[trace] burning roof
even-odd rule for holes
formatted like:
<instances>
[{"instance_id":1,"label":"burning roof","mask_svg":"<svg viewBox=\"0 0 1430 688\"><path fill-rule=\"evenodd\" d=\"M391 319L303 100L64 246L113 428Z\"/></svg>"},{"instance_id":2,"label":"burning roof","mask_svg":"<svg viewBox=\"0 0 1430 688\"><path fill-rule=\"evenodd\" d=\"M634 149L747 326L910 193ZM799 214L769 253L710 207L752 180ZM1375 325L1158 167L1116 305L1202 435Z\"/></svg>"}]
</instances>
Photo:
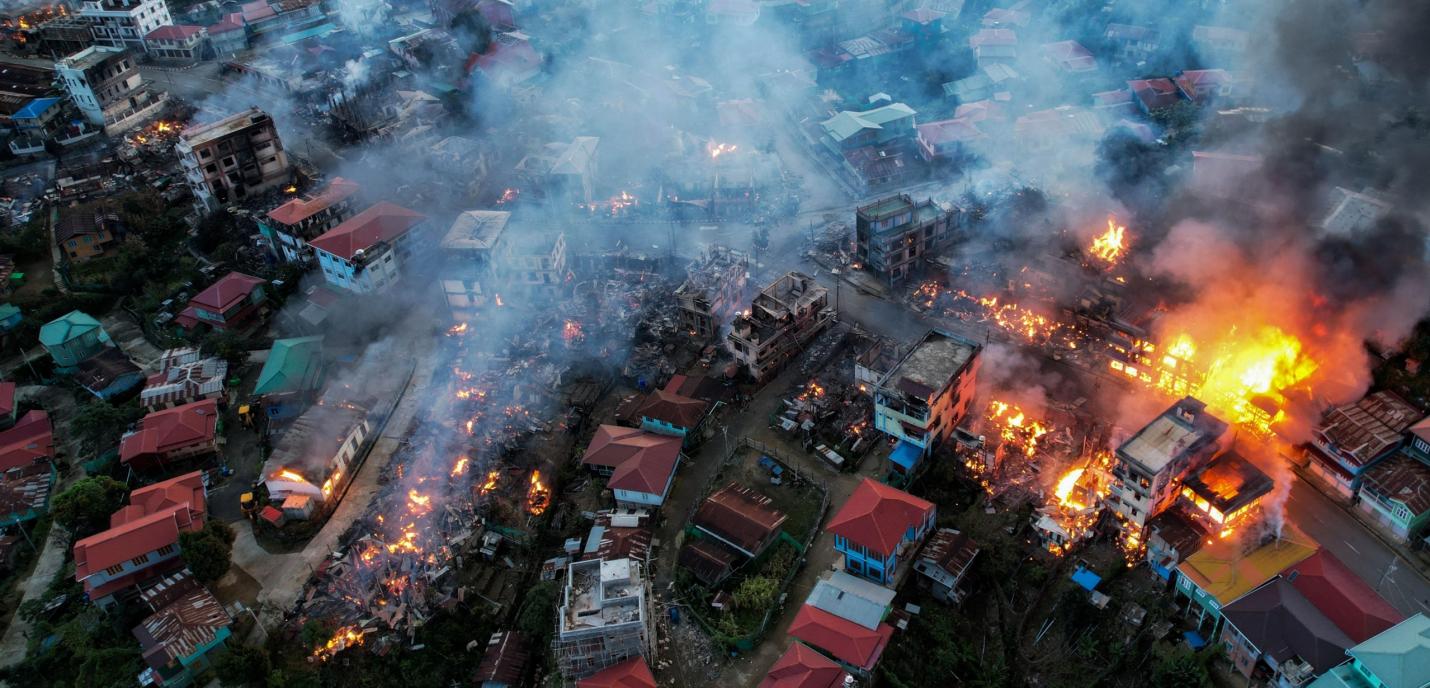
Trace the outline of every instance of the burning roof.
<instances>
[{"instance_id":1,"label":"burning roof","mask_svg":"<svg viewBox=\"0 0 1430 688\"><path fill-rule=\"evenodd\" d=\"M1205 501L1223 514L1232 514L1270 493L1274 486L1272 479L1233 449L1225 452L1183 480L1183 485L1197 496L1199 507L1201 501Z\"/></svg>"}]
</instances>

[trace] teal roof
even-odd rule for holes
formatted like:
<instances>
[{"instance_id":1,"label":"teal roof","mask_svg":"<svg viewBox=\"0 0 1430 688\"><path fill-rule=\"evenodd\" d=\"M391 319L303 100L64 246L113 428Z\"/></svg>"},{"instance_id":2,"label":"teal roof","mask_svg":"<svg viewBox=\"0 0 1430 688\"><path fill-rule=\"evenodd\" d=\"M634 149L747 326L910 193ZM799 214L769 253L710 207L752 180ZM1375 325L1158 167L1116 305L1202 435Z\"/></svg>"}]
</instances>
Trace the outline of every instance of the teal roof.
<instances>
[{"instance_id":1,"label":"teal roof","mask_svg":"<svg viewBox=\"0 0 1430 688\"><path fill-rule=\"evenodd\" d=\"M20 314L21 314L21 309L9 303L0 304L0 322Z\"/></svg>"},{"instance_id":2,"label":"teal roof","mask_svg":"<svg viewBox=\"0 0 1430 688\"><path fill-rule=\"evenodd\" d=\"M338 30L337 27L331 23L325 22L316 26L283 36L279 41L285 45L290 45L310 38L323 37Z\"/></svg>"},{"instance_id":3,"label":"teal roof","mask_svg":"<svg viewBox=\"0 0 1430 688\"><path fill-rule=\"evenodd\" d=\"M1377 677L1386 688L1421 688L1430 683L1430 618L1423 613L1419 613L1346 651Z\"/></svg>"},{"instance_id":4,"label":"teal roof","mask_svg":"<svg viewBox=\"0 0 1430 688\"><path fill-rule=\"evenodd\" d=\"M99 321L85 313L75 310L42 326L39 336L41 344L47 346L58 346L77 338L92 330L101 328Z\"/></svg>"},{"instance_id":5,"label":"teal roof","mask_svg":"<svg viewBox=\"0 0 1430 688\"><path fill-rule=\"evenodd\" d=\"M322 336L283 339L275 341L255 386L254 393L259 395L309 390L318 388L321 369Z\"/></svg>"},{"instance_id":6,"label":"teal roof","mask_svg":"<svg viewBox=\"0 0 1430 688\"><path fill-rule=\"evenodd\" d=\"M915 115L916 111L902 103L893 103L863 112L842 111L821 124L828 134L837 141L842 141L866 129L882 129L883 125Z\"/></svg>"}]
</instances>

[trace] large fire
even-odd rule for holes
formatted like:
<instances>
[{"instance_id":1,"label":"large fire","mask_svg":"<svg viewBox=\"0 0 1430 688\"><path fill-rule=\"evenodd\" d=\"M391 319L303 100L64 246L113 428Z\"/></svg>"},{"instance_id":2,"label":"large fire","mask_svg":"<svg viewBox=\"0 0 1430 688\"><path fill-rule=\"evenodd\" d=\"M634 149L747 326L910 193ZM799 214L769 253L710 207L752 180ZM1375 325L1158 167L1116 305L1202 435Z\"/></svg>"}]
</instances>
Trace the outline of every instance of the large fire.
<instances>
[{"instance_id":1,"label":"large fire","mask_svg":"<svg viewBox=\"0 0 1430 688\"><path fill-rule=\"evenodd\" d=\"M356 626L346 626L337 630L334 635L313 651L312 656L321 661L325 661L345 649L363 644L364 636L361 630Z\"/></svg>"},{"instance_id":2,"label":"large fire","mask_svg":"<svg viewBox=\"0 0 1430 688\"><path fill-rule=\"evenodd\" d=\"M1118 264L1126 254L1128 247L1125 226L1118 225L1115 218L1110 216L1107 222L1107 228L1105 232L1094 238L1088 249L1089 254L1103 263L1110 266Z\"/></svg>"},{"instance_id":3,"label":"large fire","mask_svg":"<svg viewBox=\"0 0 1430 688\"><path fill-rule=\"evenodd\" d=\"M303 476L292 470L284 468L276 472L275 477L292 482L306 483L308 482Z\"/></svg>"},{"instance_id":4,"label":"large fire","mask_svg":"<svg viewBox=\"0 0 1430 688\"><path fill-rule=\"evenodd\" d=\"M712 159L717 159L723 154L735 152L739 148L735 145L731 144L718 143L711 141L707 143L707 151Z\"/></svg>"},{"instance_id":5,"label":"large fire","mask_svg":"<svg viewBox=\"0 0 1430 688\"><path fill-rule=\"evenodd\" d=\"M533 470L530 479L526 500L528 512L533 515L542 515L550 504L550 489L542 482L540 470Z\"/></svg>"},{"instance_id":6,"label":"large fire","mask_svg":"<svg viewBox=\"0 0 1430 688\"><path fill-rule=\"evenodd\" d=\"M497 487L500 475L500 471L492 470L487 473L484 482L479 486L478 491L479 496L488 494Z\"/></svg>"},{"instance_id":7,"label":"large fire","mask_svg":"<svg viewBox=\"0 0 1430 688\"><path fill-rule=\"evenodd\" d=\"M419 493L414 487L408 491L409 511L416 515L422 515L430 512L432 508L431 503L431 496Z\"/></svg>"},{"instance_id":8,"label":"large fire","mask_svg":"<svg viewBox=\"0 0 1430 688\"><path fill-rule=\"evenodd\" d=\"M1032 457L1037 453L1039 440L1048 432L1047 426L1028 417L1026 413L1016 405L994 399L989 405L987 419L997 428L1005 446L1020 448L1025 457Z\"/></svg>"}]
</instances>

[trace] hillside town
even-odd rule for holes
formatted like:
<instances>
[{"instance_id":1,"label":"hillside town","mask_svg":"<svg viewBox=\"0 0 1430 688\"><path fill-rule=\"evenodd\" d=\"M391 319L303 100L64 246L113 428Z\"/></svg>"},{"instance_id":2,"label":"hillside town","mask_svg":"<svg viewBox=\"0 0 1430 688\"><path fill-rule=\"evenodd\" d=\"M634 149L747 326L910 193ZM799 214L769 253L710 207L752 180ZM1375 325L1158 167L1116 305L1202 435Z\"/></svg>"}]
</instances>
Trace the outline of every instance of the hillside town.
<instances>
[{"instance_id":1,"label":"hillside town","mask_svg":"<svg viewBox=\"0 0 1430 688\"><path fill-rule=\"evenodd\" d=\"M630 0L0 0L0 686L28 687L916 688L1427 688L1430 684L1430 364L1430 70L1424 69L1430 6L1387 0Z\"/></svg>"}]
</instances>

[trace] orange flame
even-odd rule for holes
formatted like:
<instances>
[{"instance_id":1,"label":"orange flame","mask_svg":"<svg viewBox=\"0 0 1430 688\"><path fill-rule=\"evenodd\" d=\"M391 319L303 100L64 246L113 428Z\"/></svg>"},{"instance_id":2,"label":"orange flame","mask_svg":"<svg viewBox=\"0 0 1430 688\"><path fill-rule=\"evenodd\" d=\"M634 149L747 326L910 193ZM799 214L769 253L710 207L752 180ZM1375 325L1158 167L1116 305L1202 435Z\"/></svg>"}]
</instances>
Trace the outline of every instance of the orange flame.
<instances>
[{"instance_id":1,"label":"orange flame","mask_svg":"<svg viewBox=\"0 0 1430 688\"><path fill-rule=\"evenodd\" d=\"M450 476L455 477L464 474L469 463L469 458L466 456L460 456L455 463L450 473Z\"/></svg>"},{"instance_id":2,"label":"orange flame","mask_svg":"<svg viewBox=\"0 0 1430 688\"><path fill-rule=\"evenodd\" d=\"M527 504L528 512L533 515L542 515L549 505L550 497L550 490L541 480L541 470L533 470L530 479L527 497Z\"/></svg>"},{"instance_id":3,"label":"orange flame","mask_svg":"<svg viewBox=\"0 0 1430 688\"><path fill-rule=\"evenodd\" d=\"M1124 257L1127 251L1126 227L1117 224L1115 217L1109 216L1106 231L1094 239L1089 248L1089 253L1096 258L1109 265L1115 265Z\"/></svg>"},{"instance_id":4,"label":"orange flame","mask_svg":"<svg viewBox=\"0 0 1430 688\"><path fill-rule=\"evenodd\" d=\"M312 656L324 661L347 648L362 645L364 641L364 635L357 626L346 626L341 628L329 639L313 651Z\"/></svg>"}]
</instances>

